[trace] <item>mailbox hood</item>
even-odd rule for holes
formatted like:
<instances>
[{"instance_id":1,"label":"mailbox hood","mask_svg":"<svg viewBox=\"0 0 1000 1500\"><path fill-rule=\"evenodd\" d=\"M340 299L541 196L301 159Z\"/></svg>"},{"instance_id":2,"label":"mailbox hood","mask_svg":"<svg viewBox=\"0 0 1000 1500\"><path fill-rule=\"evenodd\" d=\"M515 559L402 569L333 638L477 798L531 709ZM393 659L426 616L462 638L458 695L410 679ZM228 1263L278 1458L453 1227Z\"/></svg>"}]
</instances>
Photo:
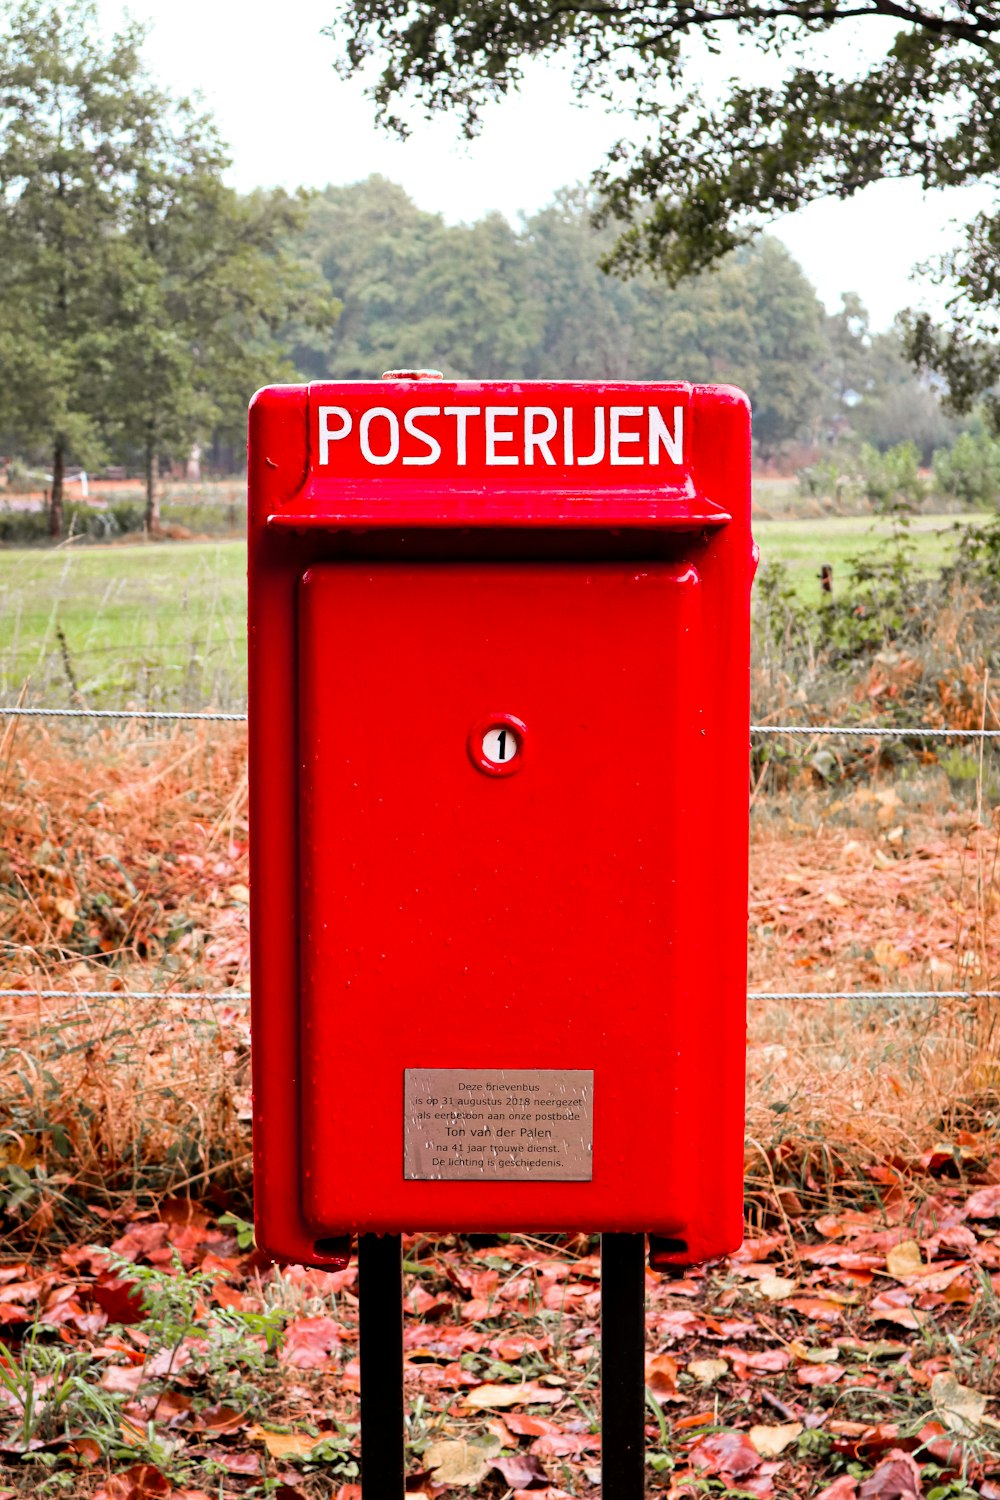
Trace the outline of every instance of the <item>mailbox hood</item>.
<instances>
[{"instance_id":1,"label":"mailbox hood","mask_svg":"<svg viewBox=\"0 0 1000 1500\"><path fill-rule=\"evenodd\" d=\"M729 439L749 451L749 403L735 388L619 382L455 382L407 375L387 381L326 383L269 389L275 451L262 454L270 473L269 493L282 501L265 519L270 528L539 527L660 528L687 531L725 525L733 516L726 495L712 494L698 463L710 425L718 424L721 407L734 408L727 423ZM288 454L299 454L295 470L288 471Z\"/></svg>"}]
</instances>

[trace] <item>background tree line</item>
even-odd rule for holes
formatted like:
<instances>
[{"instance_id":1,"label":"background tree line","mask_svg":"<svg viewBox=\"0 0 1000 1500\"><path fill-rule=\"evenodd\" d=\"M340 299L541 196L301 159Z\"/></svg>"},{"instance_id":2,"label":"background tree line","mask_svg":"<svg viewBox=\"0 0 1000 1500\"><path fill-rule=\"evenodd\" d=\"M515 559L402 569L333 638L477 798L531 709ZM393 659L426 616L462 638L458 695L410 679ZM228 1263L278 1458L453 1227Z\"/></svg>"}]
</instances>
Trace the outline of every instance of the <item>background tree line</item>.
<instances>
[{"instance_id":1,"label":"background tree line","mask_svg":"<svg viewBox=\"0 0 1000 1500\"><path fill-rule=\"evenodd\" d=\"M912 439L926 462L959 428L944 412L934 388L905 361L900 329L873 334L860 299L848 294L836 316L828 315L804 272L781 242L767 235L737 249L712 269L673 288L647 270L625 280L605 274L597 264L615 237L593 226L593 201L583 188L562 190L551 205L513 227L499 213L459 226L417 208L400 186L376 176L350 186L328 187L314 197L296 241L296 252L317 265L343 311L323 335L293 339L292 360L308 378L370 378L391 367L429 366L463 377L674 379L733 382L745 388L753 400L755 439L761 459L771 460L790 444L817 445L849 433L881 447Z\"/></svg>"}]
</instances>

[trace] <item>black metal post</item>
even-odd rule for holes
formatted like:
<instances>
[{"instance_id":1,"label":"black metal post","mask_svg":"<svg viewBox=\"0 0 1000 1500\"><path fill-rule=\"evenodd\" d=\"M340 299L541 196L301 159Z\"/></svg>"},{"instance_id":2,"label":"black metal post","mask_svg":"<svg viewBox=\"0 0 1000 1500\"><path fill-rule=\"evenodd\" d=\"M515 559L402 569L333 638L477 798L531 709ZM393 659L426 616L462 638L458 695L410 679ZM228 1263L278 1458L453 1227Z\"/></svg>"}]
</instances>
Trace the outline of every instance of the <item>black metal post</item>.
<instances>
[{"instance_id":1,"label":"black metal post","mask_svg":"<svg viewBox=\"0 0 1000 1500\"><path fill-rule=\"evenodd\" d=\"M402 1247L401 1236L365 1234L358 1241L359 1291L359 1341L361 1413L361 1477L364 1500L403 1500L405 1485L403 1376Z\"/></svg>"},{"instance_id":2,"label":"black metal post","mask_svg":"<svg viewBox=\"0 0 1000 1500\"><path fill-rule=\"evenodd\" d=\"M645 1236L641 1234L604 1234L601 1238L601 1318L602 1500L641 1500L644 1495L645 1389Z\"/></svg>"}]
</instances>

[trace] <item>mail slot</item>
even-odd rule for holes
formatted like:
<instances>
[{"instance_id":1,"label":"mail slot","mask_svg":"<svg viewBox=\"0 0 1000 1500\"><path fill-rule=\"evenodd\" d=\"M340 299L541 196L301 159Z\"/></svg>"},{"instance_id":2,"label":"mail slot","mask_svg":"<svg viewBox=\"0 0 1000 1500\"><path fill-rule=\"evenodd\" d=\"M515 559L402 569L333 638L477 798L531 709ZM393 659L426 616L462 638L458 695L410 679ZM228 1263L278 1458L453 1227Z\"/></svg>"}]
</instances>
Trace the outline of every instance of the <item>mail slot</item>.
<instances>
[{"instance_id":1,"label":"mail slot","mask_svg":"<svg viewBox=\"0 0 1000 1500\"><path fill-rule=\"evenodd\" d=\"M323 1266L342 1264L354 1233L587 1230L652 1234L660 1263L685 1264L734 1249L741 1241L746 962L749 597L755 559L749 524L749 406L736 389L675 384L456 382L409 377L264 389L251 406L249 556L254 1153L257 1242L275 1257Z\"/></svg>"}]
</instances>

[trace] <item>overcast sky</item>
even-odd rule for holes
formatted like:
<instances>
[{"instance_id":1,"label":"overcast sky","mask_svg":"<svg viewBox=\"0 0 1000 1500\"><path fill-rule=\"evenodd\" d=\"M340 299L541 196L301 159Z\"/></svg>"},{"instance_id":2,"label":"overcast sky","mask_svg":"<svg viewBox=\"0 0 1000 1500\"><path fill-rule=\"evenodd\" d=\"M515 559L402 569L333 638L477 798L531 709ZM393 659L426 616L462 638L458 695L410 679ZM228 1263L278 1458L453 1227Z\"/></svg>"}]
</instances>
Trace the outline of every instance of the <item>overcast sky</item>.
<instances>
[{"instance_id":1,"label":"overcast sky","mask_svg":"<svg viewBox=\"0 0 1000 1500\"><path fill-rule=\"evenodd\" d=\"M610 144L628 129L628 118L573 106L568 77L552 67L533 70L522 93L491 110L480 139L464 144L453 118L418 124L404 144L379 131L360 84L344 84L332 74L333 43L319 33L331 18L332 0L286 0L282 6L255 0L130 0L129 13L153 24L147 53L156 76L176 93L199 92L217 119L234 156L232 179L236 187L346 184L376 171L402 184L421 208L440 211L451 221L471 220L494 208L516 223L519 212L542 208L559 187L585 179ZM942 250L956 237L953 222L989 202L981 188L923 195L914 183L881 183L848 202L823 201L775 223L772 230L789 245L831 310L845 290L859 291L876 327L886 326L899 308L929 301L910 275L914 264ZM126 8L118 0L98 0L108 25L119 24Z\"/></svg>"}]
</instances>

